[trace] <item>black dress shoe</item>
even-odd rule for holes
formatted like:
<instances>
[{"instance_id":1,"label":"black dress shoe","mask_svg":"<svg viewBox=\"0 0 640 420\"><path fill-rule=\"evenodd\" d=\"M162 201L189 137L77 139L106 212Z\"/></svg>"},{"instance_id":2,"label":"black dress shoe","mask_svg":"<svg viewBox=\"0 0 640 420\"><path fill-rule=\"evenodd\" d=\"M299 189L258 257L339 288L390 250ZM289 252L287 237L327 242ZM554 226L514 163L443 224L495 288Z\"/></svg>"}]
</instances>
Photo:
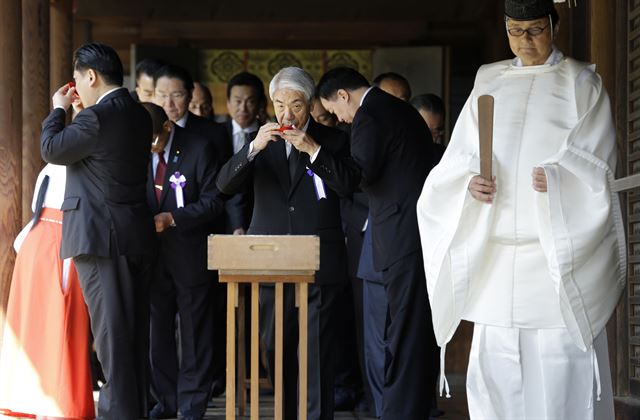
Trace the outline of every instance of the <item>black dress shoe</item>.
<instances>
[{"instance_id":1,"label":"black dress shoe","mask_svg":"<svg viewBox=\"0 0 640 420\"><path fill-rule=\"evenodd\" d=\"M165 409L165 407L160 404L156 404L150 411L149 414L149 418L152 419L167 419L176 418L176 414L178 414L174 411L172 412L170 411Z\"/></svg>"}]
</instances>

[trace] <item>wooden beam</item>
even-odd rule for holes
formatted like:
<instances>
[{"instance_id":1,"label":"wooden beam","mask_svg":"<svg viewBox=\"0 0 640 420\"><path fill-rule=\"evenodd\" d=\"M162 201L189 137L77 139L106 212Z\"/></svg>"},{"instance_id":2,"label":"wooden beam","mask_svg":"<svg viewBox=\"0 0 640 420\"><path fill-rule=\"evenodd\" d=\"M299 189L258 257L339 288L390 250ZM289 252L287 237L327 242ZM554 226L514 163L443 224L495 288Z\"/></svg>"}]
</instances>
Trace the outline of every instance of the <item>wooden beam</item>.
<instances>
[{"instance_id":1,"label":"wooden beam","mask_svg":"<svg viewBox=\"0 0 640 420\"><path fill-rule=\"evenodd\" d=\"M0 185L0 251L0 347L2 343L2 331L4 326L6 307L9 294L15 255L12 245L20 227L21 217L22 161L21 157L22 149L22 110L21 19L21 0L0 0L0 50L2 54L0 61L0 117L0 128L2 132L0 139L0 174L2 174Z\"/></svg>"},{"instance_id":2,"label":"wooden beam","mask_svg":"<svg viewBox=\"0 0 640 420\"><path fill-rule=\"evenodd\" d=\"M22 225L26 224L32 216L31 204L34 192L33 191L38 173L44 164L41 157L40 146L41 123L49 111L50 92L49 79L49 30L50 4L49 0L22 0L22 64L23 68L22 83L23 88L22 101L23 118L22 135Z\"/></svg>"},{"instance_id":3,"label":"wooden beam","mask_svg":"<svg viewBox=\"0 0 640 420\"><path fill-rule=\"evenodd\" d=\"M271 40L293 40L297 39L332 40L336 38L336 34L340 34L340 38L345 42L366 38L371 39L373 35L381 32L387 34L395 39L404 39L419 36L427 31L428 27L424 22L368 22L362 23L309 21L305 22L284 22L280 21L260 22L239 22L191 21L178 24L170 21L142 21L141 30L141 38L164 39L193 39L240 40L251 40L265 37Z\"/></svg>"},{"instance_id":4,"label":"wooden beam","mask_svg":"<svg viewBox=\"0 0 640 420\"><path fill-rule=\"evenodd\" d=\"M473 23L446 23L430 24L423 21L412 20L396 22L378 21L342 22L301 21L297 22L259 22L237 21L233 22L147 20L135 22L130 19L101 19L92 23L92 36L95 41L107 43L118 49L127 49L130 44L176 46L185 46L197 48L297 48L370 48L380 46L439 45L465 45L478 39L478 34L483 34L483 26Z\"/></svg>"},{"instance_id":5,"label":"wooden beam","mask_svg":"<svg viewBox=\"0 0 640 420\"><path fill-rule=\"evenodd\" d=\"M306 2L302 3L297 0L282 0L276 3L257 0L247 0L240 2L214 2L203 0L182 0L178 2L167 0L142 1L112 0L105 2L78 0L76 11L78 18L93 20L106 17L115 18L126 16L141 19L203 20L234 21L244 19L258 21L270 21L274 20L295 21L307 20L311 15L315 20L326 22L340 20L347 22L355 22L360 20L375 19L391 21L406 19L407 15L423 21L448 21L452 20L465 21L484 20L488 15L487 10L497 5L503 6L503 0L486 0L473 2L466 0L449 0L445 2L438 2L407 0L394 0L392 7L387 0L354 0L346 2L342 0L326 0L322 2Z\"/></svg>"}]
</instances>

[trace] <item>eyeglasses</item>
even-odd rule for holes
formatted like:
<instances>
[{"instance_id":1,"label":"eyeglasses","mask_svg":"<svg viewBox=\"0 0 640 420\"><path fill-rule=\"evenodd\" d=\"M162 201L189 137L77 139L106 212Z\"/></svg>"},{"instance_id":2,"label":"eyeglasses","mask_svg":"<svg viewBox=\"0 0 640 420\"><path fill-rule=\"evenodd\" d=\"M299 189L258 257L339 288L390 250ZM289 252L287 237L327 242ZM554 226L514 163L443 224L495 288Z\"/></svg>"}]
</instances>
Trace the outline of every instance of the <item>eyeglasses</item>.
<instances>
[{"instance_id":1,"label":"eyeglasses","mask_svg":"<svg viewBox=\"0 0 640 420\"><path fill-rule=\"evenodd\" d=\"M170 98L174 101L180 101L188 96L185 92L173 92L169 94L164 93L156 92L155 96L159 98L159 99L163 101L169 98Z\"/></svg>"},{"instance_id":2,"label":"eyeglasses","mask_svg":"<svg viewBox=\"0 0 640 420\"><path fill-rule=\"evenodd\" d=\"M519 37L526 33L530 36L533 37L540 35L547 27L549 27L550 23L546 23L548 24L543 27L533 27L525 29L518 27L513 27L509 28L507 25L507 31L510 35L515 37Z\"/></svg>"}]
</instances>

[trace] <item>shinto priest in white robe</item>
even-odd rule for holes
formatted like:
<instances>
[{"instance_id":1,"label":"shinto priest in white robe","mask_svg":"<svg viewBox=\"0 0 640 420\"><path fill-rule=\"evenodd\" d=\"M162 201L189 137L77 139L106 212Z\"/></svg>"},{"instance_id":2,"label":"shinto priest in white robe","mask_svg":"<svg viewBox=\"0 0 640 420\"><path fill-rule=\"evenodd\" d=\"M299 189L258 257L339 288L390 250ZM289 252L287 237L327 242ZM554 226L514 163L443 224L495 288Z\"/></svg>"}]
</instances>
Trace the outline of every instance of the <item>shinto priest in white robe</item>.
<instances>
[{"instance_id":1,"label":"shinto priest in white robe","mask_svg":"<svg viewBox=\"0 0 640 420\"><path fill-rule=\"evenodd\" d=\"M531 418L539 415L544 418L593 418L594 383L599 400L600 382L610 392L610 376L606 356L606 335L603 330L618 301L626 280L626 251L619 199L611 189L616 163L616 143L609 98L593 66L565 57L555 48L545 65L522 66L517 58L482 66L477 73L474 88L460 115L443 159L429 174L418 202L418 217L427 282L436 339L442 350L441 390L449 387L444 376L444 352L462 318L475 323L467 384L471 418ZM477 98L487 93L495 98L492 166L497 189L492 205L473 199L467 188L472 177L480 173ZM533 189L531 174L533 167L544 168L549 191L541 194Z\"/></svg>"}]
</instances>

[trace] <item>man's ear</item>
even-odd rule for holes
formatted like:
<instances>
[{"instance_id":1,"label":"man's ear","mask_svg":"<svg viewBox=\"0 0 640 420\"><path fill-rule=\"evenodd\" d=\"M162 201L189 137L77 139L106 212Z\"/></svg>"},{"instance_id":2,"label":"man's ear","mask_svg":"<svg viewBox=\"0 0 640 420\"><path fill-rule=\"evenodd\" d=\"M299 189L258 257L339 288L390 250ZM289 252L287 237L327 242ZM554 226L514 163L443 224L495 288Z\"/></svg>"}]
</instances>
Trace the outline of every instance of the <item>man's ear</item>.
<instances>
[{"instance_id":1,"label":"man's ear","mask_svg":"<svg viewBox=\"0 0 640 420\"><path fill-rule=\"evenodd\" d=\"M346 102L349 102L350 99L350 95L348 91L344 89L338 89L336 93L338 98L338 99L342 100Z\"/></svg>"},{"instance_id":2,"label":"man's ear","mask_svg":"<svg viewBox=\"0 0 640 420\"><path fill-rule=\"evenodd\" d=\"M98 76L96 71L92 69L88 69L87 71L89 80L89 86L94 87L96 86Z\"/></svg>"}]
</instances>

